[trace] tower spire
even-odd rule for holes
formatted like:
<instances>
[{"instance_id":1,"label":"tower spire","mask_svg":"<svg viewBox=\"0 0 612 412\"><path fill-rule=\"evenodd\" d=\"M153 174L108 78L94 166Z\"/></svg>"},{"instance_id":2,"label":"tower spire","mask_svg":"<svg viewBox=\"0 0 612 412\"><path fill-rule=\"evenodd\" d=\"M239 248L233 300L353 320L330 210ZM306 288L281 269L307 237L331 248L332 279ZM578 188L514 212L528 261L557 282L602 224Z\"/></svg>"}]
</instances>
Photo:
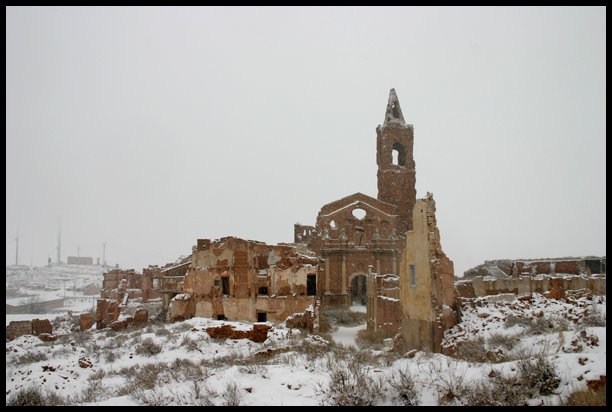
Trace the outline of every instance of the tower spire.
<instances>
[{"instance_id":1,"label":"tower spire","mask_svg":"<svg viewBox=\"0 0 612 412\"><path fill-rule=\"evenodd\" d=\"M407 127L400 107L399 100L396 93L394 87L390 91L388 102L386 109L385 118L383 125L385 127L392 125L398 125L396 126Z\"/></svg>"}]
</instances>

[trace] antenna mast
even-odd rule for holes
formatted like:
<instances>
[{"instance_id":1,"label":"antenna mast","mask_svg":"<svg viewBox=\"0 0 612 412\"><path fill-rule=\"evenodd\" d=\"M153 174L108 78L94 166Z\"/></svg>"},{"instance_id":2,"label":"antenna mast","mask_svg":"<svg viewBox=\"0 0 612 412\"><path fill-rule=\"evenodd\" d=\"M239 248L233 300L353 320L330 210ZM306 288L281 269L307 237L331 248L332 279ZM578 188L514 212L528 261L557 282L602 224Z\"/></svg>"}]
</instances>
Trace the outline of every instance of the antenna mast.
<instances>
[{"instance_id":1,"label":"antenna mast","mask_svg":"<svg viewBox=\"0 0 612 412\"><path fill-rule=\"evenodd\" d=\"M15 241L16 241L16 258L15 265L18 265L18 246L19 236L18 225L17 227L17 233Z\"/></svg>"},{"instance_id":2,"label":"antenna mast","mask_svg":"<svg viewBox=\"0 0 612 412\"><path fill-rule=\"evenodd\" d=\"M57 250L57 262L59 266L61 263L61 218L60 216L59 223L58 241Z\"/></svg>"}]
</instances>

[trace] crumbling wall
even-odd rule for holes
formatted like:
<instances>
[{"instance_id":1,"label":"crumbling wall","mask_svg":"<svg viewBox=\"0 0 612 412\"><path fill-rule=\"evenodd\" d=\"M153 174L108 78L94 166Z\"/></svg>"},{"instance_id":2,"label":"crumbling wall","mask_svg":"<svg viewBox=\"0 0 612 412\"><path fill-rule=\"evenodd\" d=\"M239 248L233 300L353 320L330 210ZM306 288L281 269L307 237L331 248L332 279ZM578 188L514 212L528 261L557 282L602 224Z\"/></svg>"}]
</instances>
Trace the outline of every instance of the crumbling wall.
<instances>
[{"instance_id":1,"label":"crumbling wall","mask_svg":"<svg viewBox=\"0 0 612 412\"><path fill-rule=\"evenodd\" d=\"M261 242L245 240L233 237L227 237L214 241L207 239L199 239L194 250L192 262L180 287L179 294L172 299L169 306L169 316L171 320L184 319L197 316L254 322L262 319L273 322L280 322L296 312L303 312L309 305L314 304L316 296L319 258L299 253L295 247L290 245L268 245ZM315 285L308 283L311 276Z\"/></svg>"},{"instance_id":2,"label":"crumbling wall","mask_svg":"<svg viewBox=\"0 0 612 412\"><path fill-rule=\"evenodd\" d=\"M141 283L142 295L142 301L147 302L152 299L156 299L161 298L161 294L160 289L161 287L163 274L161 269L157 266L150 266L147 268L143 269L142 279Z\"/></svg>"},{"instance_id":3,"label":"crumbling wall","mask_svg":"<svg viewBox=\"0 0 612 412\"><path fill-rule=\"evenodd\" d=\"M472 279L478 276L486 277L490 274L489 268L500 269L505 275L514 277L523 276L546 275L582 275L605 274L606 261L606 257L601 257L590 256L586 257L541 258L535 259L505 259L489 260L480 265L465 271L461 280L467 280Z\"/></svg>"},{"instance_id":4,"label":"crumbling wall","mask_svg":"<svg viewBox=\"0 0 612 412\"><path fill-rule=\"evenodd\" d=\"M142 297L142 274L136 273L134 269L125 270L119 269L114 269L103 274L104 277L101 294L101 298L106 299L111 299L119 301L123 301L127 293L128 299L136 299Z\"/></svg>"},{"instance_id":5,"label":"crumbling wall","mask_svg":"<svg viewBox=\"0 0 612 412\"><path fill-rule=\"evenodd\" d=\"M31 335L38 336L42 334L52 334L52 325L48 319L32 319L34 320L16 321L11 321L6 328L6 340L12 340L20 336L27 335Z\"/></svg>"},{"instance_id":6,"label":"crumbling wall","mask_svg":"<svg viewBox=\"0 0 612 412\"><path fill-rule=\"evenodd\" d=\"M316 224L316 234L309 243L309 247L323 258L324 262L319 269L319 282L317 286L321 293L322 305L326 307L341 306L350 306L353 302L351 279L358 275L366 276L371 265L375 273L398 273L405 236L399 230L398 207L361 193L356 193L325 205L319 211Z\"/></svg>"},{"instance_id":7,"label":"crumbling wall","mask_svg":"<svg viewBox=\"0 0 612 412\"><path fill-rule=\"evenodd\" d=\"M32 323L29 319L25 321L11 321L6 328L6 339L11 340L23 335L28 335L32 334Z\"/></svg>"},{"instance_id":8,"label":"crumbling wall","mask_svg":"<svg viewBox=\"0 0 612 412\"><path fill-rule=\"evenodd\" d=\"M236 330L233 325L225 324L220 326L206 328L206 331L211 338L223 340L228 339L248 339L252 341L260 343L266 341L268 332L272 328L268 325L262 324L256 324L252 326L252 330Z\"/></svg>"},{"instance_id":9,"label":"crumbling wall","mask_svg":"<svg viewBox=\"0 0 612 412\"><path fill-rule=\"evenodd\" d=\"M316 234L316 230L314 226L303 225L296 223L294 226L294 242L297 243L307 244Z\"/></svg>"},{"instance_id":10,"label":"crumbling wall","mask_svg":"<svg viewBox=\"0 0 612 412\"><path fill-rule=\"evenodd\" d=\"M319 332L319 320L318 305L309 305L304 312L296 313L292 314L291 316L287 317L285 323L287 328L296 328L306 330L311 333Z\"/></svg>"},{"instance_id":11,"label":"crumbling wall","mask_svg":"<svg viewBox=\"0 0 612 412\"><path fill-rule=\"evenodd\" d=\"M96 316L96 329L103 329L108 326L113 322L118 320L120 312L119 304L116 300L108 299L97 299Z\"/></svg>"},{"instance_id":12,"label":"crumbling wall","mask_svg":"<svg viewBox=\"0 0 612 412\"><path fill-rule=\"evenodd\" d=\"M367 307L366 318L368 330L380 336L393 336L398 333L401 321L400 286L399 276L392 274L381 275L374 273L368 273Z\"/></svg>"},{"instance_id":13,"label":"crumbling wall","mask_svg":"<svg viewBox=\"0 0 612 412\"><path fill-rule=\"evenodd\" d=\"M454 286L454 270L452 261L446 256L441 247L440 236L435 216L435 202L432 195L428 193L426 198L417 200L413 213L414 230L408 232L400 276L400 298L402 309L401 329L406 348L440 352L442 339L445 330L458 322L456 295L456 290Z\"/></svg>"},{"instance_id":14,"label":"crumbling wall","mask_svg":"<svg viewBox=\"0 0 612 412\"><path fill-rule=\"evenodd\" d=\"M477 276L470 280L463 280L456 283L459 296L468 298L501 294L505 293L524 294L533 292L543 294L551 298L557 299L564 297L566 291L572 290L587 289L591 291L594 295L606 295L606 275L600 275L587 276L583 275L536 275L535 277L522 275L524 276L514 277L506 279L496 279L487 277Z\"/></svg>"}]
</instances>

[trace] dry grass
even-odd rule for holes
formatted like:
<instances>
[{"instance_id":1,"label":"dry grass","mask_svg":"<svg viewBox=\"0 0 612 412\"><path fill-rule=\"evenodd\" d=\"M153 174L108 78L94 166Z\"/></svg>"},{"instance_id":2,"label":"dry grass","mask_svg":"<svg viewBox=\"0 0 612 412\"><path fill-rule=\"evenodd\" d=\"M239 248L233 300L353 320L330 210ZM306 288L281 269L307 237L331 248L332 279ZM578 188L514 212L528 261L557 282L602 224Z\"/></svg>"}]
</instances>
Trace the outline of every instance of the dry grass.
<instances>
[{"instance_id":1,"label":"dry grass","mask_svg":"<svg viewBox=\"0 0 612 412\"><path fill-rule=\"evenodd\" d=\"M606 385L600 386L596 391L589 389L576 391L571 394L564 402L563 406L606 406Z\"/></svg>"},{"instance_id":2,"label":"dry grass","mask_svg":"<svg viewBox=\"0 0 612 412\"><path fill-rule=\"evenodd\" d=\"M365 329L358 331L355 341L360 348L364 348L381 349L384 347L384 342L385 336L368 329Z\"/></svg>"},{"instance_id":3,"label":"dry grass","mask_svg":"<svg viewBox=\"0 0 612 412\"><path fill-rule=\"evenodd\" d=\"M162 346L156 343L150 338L145 338L137 345L135 351L137 354L141 354L145 355L152 356L156 355L162 351Z\"/></svg>"},{"instance_id":4,"label":"dry grass","mask_svg":"<svg viewBox=\"0 0 612 412\"><path fill-rule=\"evenodd\" d=\"M456 357L460 359L472 362L482 362L486 361L487 350L484 343L484 338L480 336L479 338L463 341L458 343L457 348Z\"/></svg>"}]
</instances>

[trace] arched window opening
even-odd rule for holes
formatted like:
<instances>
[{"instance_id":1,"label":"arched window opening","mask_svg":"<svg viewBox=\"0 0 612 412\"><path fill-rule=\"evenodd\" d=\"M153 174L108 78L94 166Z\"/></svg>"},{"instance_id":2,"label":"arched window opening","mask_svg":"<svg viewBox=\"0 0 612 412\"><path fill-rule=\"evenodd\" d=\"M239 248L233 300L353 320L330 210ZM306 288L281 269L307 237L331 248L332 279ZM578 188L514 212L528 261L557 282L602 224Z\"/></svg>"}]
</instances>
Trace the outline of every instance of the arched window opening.
<instances>
[{"instance_id":1,"label":"arched window opening","mask_svg":"<svg viewBox=\"0 0 612 412\"><path fill-rule=\"evenodd\" d=\"M330 226L332 229L336 229L337 228L337 224L336 224L335 220L331 220L330 225Z\"/></svg>"},{"instance_id":2,"label":"arched window opening","mask_svg":"<svg viewBox=\"0 0 612 412\"><path fill-rule=\"evenodd\" d=\"M401 166L405 166L406 164L406 151L404 146L397 142L393 144L392 153L392 164Z\"/></svg>"}]
</instances>

